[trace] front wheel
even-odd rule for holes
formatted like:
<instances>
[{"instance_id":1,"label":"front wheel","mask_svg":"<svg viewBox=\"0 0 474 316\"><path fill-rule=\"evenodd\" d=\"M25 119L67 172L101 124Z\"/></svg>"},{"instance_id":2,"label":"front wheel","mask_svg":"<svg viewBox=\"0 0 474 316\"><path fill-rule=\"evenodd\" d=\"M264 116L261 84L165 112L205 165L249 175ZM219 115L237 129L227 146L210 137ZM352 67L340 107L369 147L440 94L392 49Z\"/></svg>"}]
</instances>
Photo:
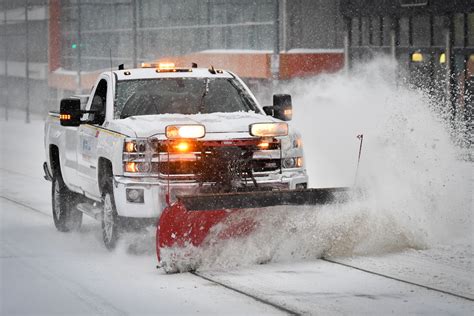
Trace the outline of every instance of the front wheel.
<instances>
[{"instance_id":1,"label":"front wheel","mask_svg":"<svg viewBox=\"0 0 474 316\"><path fill-rule=\"evenodd\" d=\"M120 220L116 210L116 208L113 194L111 189L104 194L103 199L103 207L102 226L103 240L106 248L110 250L114 249L116 245L120 235L121 230L120 225Z\"/></svg>"},{"instance_id":2,"label":"front wheel","mask_svg":"<svg viewBox=\"0 0 474 316\"><path fill-rule=\"evenodd\" d=\"M72 230L78 230L82 223L82 212L76 209L76 205L78 201L78 197L77 194L69 190L63 180L60 172L58 170L53 177L52 186L52 211L54 224L58 231L64 232L68 232Z\"/></svg>"}]
</instances>

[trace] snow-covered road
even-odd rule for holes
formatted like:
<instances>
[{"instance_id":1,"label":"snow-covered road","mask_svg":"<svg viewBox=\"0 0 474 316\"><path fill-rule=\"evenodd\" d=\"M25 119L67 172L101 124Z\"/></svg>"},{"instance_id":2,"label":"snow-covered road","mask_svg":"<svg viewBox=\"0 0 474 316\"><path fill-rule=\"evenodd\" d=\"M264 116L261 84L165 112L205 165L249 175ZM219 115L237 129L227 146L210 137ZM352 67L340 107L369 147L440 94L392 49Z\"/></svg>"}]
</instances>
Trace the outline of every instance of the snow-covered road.
<instances>
[{"instance_id":1,"label":"snow-covered road","mask_svg":"<svg viewBox=\"0 0 474 316\"><path fill-rule=\"evenodd\" d=\"M359 268L360 270L324 260L291 260L263 265L253 265L237 268L198 271L198 276L190 273L167 275L156 269L153 236L130 236L115 252L109 253L102 244L100 226L96 221L86 218L80 232L64 234L55 230L50 213L50 183L43 179L41 166L44 159L41 120L26 125L19 121L0 122L0 227L1 231L0 248L0 306L2 315L17 314L173 314L278 314L282 313L313 314L474 314L472 243L441 245L425 250L404 249L394 253L350 258L337 257L329 259ZM139 251L131 251L133 243L138 244Z\"/></svg>"}]
</instances>

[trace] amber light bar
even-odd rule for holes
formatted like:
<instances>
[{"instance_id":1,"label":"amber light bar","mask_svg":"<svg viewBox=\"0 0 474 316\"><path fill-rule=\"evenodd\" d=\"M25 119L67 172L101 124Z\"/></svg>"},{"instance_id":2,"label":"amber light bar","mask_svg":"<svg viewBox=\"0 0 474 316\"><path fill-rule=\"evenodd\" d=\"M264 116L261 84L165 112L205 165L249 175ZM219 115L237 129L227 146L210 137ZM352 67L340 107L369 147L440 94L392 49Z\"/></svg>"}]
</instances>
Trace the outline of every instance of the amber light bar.
<instances>
[{"instance_id":1,"label":"amber light bar","mask_svg":"<svg viewBox=\"0 0 474 316\"><path fill-rule=\"evenodd\" d=\"M60 120L71 120L71 115L69 114L60 114L59 116Z\"/></svg>"}]
</instances>

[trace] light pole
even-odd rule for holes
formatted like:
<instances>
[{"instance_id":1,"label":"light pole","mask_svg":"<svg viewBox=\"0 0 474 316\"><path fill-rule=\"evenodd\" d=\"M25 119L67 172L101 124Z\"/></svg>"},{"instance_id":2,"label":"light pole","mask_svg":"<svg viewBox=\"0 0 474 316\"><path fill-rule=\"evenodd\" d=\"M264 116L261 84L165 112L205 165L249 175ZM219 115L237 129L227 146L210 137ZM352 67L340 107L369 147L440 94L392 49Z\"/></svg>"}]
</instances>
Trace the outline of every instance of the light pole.
<instances>
[{"instance_id":1,"label":"light pole","mask_svg":"<svg viewBox=\"0 0 474 316\"><path fill-rule=\"evenodd\" d=\"M26 123L30 123L30 92L29 71L29 33L28 12L28 0L25 0L25 57L26 55L25 61L26 83Z\"/></svg>"},{"instance_id":2,"label":"light pole","mask_svg":"<svg viewBox=\"0 0 474 316\"><path fill-rule=\"evenodd\" d=\"M9 117L9 110L8 112L9 106L9 92L8 71L8 48L7 41L8 43L7 24L7 0L3 0L4 6L4 26L3 24L4 32L4 42L5 56L4 65L5 87L5 120L8 121Z\"/></svg>"},{"instance_id":3,"label":"light pole","mask_svg":"<svg viewBox=\"0 0 474 316\"><path fill-rule=\"evenodd\" d=\"M78 60L77 81L77 92L79 95L82 91L82 84L81 71L82 67L81 52L81 45L82 47L81 38L81 1L77 0L78 8L78 20L77 24L78 30L77 40Z\"/></svg>"},{"instance_id":4,"label":"light pole","mask_svg":"<svg viewBox=\"0 0 474 316\"><path fill-rule=\"evenodd\" d=\"M137 59L137 44L138 46L137 39L137 1L139 0L132 0L132 38L133 46L132 67L136 68L138 64Z\"/></svg>"},{"instance_id":5,"label":"light pole","mask_svg":"<svg viewBox=\"0 0 474 316\"><path fill-rule=\"evenodd\" d=\"M271 66L272 82L272 86L275 93L277 84L279 77L280 53L280 0L275 0L275 5L274 12L275 16L274 23L274 44L273 53L271 57Z\"/></svg>"}]
</instances>

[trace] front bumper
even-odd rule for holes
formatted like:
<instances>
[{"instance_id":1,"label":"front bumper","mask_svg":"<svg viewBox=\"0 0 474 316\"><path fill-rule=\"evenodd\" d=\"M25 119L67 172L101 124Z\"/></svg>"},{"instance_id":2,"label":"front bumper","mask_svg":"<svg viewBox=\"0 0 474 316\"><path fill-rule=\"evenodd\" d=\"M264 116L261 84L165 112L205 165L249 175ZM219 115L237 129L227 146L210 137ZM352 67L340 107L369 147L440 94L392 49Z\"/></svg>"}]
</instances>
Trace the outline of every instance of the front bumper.
<instances>
[{"instance_id":1,"label":"front bumper","mask_svg":"<svg viewBox=\"0 0 474 316\"><path fill-rule=\"evenodd\" d=\"M114 176L114 196L118 215L124 217L147 218L154 218L159 217L162 211L166 206L166 202L165 198L168 190L168 180L155 177L136 177ZM287 189L294 189L299 185L306 185L308 181L308 177L305 169L299 168L293 169L285 169L281 172L275 172L257 176L256 179L258 186L264 188ZM169 182L169 189L172 203L176 199L176 195L190 194L194 194L198 193L199 188L199 183L193 180L173 180ZM126 190L131 188L138 189L142 189L144 193L143 203L134 203L127 201Z\"/></svg>"}]
</instances>

